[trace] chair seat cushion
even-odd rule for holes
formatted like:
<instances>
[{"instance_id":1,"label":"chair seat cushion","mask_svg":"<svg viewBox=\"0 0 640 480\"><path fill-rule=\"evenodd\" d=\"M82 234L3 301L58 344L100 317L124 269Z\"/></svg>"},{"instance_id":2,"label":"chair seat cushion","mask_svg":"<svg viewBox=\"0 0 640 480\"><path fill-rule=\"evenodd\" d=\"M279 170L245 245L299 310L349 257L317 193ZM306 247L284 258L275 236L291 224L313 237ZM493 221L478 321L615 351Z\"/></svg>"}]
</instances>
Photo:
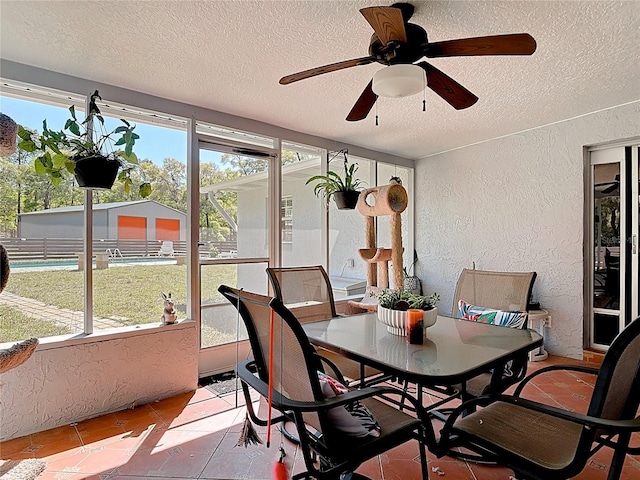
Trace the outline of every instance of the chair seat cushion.
<instances>
[{"instance_id":1,"label":"chair seat cushion","mask_svg":"<svg viewBox=\"0 0 640 480\"><path fill-rule=\"evenodd\" d=\"M516 310L511 311L491 309L470 304L460 299L458 306L457 318L510 327L515 328L523 328L527 321L527 312Z\"/></svg>"},{"instance_id":2,"label":"chair seat cushion","mask_svg":"<svg viewBox=\"0 0 640 480\"><path fill-rule=\"evenodd\" d=\"M465 417L459 418L454 425L454 431L469 437L471 441L483 445L483 439L512 455L516 455L546 469L558 470L567 466L574 459L582 427L578 424L554 417L513 404L497 401ZM499 452L494 452L503 459L507 458Z\"/></svg>"},{"instance_id":3,"label":"chair seat cushion","mask_svg":"<svg viewBox=\"0 0 640 480\"><path fill-rule=\"evenodd\" d=\"M360 401L354 401L346 405L333 408L329 410L327 415L331 423L335 429L350 436L359 437L373 436L377 438L380 434L380 426L369 410ZM337 380L323 373L318 372L318 376L324 397L331 398L349 391L348 388Z\"/></svg>"},{"instance_id":4,"label":"chair seat cushion","mask_svg":"<svg viewBox=\"0 0 640 480\"><path fill-rule=\"evenodd\" d=\"M361 401L375 417L381 428L379 437L369 436L356 438L346 435L341 438L334 438L331 445L332 455L337 459L344 458L361 457L366 451L366 455L374 455L389 450L391 446L402 443L403 434L400 432L417 431L421 425L421 420L404 411L400 411L396 406L388 404L375 398L368 398Z\"/></svg>"}]
</instances>

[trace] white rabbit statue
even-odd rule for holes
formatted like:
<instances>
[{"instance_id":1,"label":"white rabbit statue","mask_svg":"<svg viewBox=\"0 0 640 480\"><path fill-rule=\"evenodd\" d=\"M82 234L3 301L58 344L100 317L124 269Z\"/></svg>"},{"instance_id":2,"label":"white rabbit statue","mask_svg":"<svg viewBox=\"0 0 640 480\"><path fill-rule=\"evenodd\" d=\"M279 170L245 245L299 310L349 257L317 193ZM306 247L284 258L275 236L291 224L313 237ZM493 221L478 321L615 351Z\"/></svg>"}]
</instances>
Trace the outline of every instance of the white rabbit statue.
<instances>
[{"instance_id":1,"label":"white rabbit statue","mask_svg":"<svg viewBox=\"0 0 640 480\"><path fill-rule=\"evenodd\" d=\"M164 302L164 311L161 317L162 322L166 325L173 324L176 322L177 316L175 308L173 298L172 300L170 291L167 295L162 291L162 295Z\"/></svg>"}]
</instances>

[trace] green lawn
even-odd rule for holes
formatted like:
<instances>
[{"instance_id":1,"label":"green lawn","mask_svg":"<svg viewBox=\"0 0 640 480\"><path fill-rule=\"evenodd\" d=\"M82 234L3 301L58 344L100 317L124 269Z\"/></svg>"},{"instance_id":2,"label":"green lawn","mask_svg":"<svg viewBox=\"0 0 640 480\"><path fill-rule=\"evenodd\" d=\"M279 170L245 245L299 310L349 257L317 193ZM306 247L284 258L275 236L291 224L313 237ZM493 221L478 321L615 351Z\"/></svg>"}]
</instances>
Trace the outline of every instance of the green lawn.
<instances>
[{"instance_id":1,"label":"green lawn","mask_svg":"<svg viewBox=\"0 0 640 480\"><path fill-rule=\"evenodd\" d=\"M113 267L106 270L93 270L94 316L113 319L124 325L131 325L159 322L163 309L161 292L171 292L177 306L183 310L179 315L183 318L186 302L187 278L186 265L142 265L133 267ZM6 287L6 291L62 308L78 311L83 311L83 271L21 271L13 270ZM227 302L216 290L220 284L236 285L237 269L235 265L207 266L207 274L201 281L201 297L203 302ZM4 326L0 335L5 338Z\"/></svg>"},{"instance_id":2,"label":"green lawn","mask_svg":"<svg viewBox=\"0 0 640 480\"><path fill-rule=\"evenodd\" d=\"M62 326L58 326L46 321L32 318L25 315L20 311L14 308L3 305L0 305L0 343L7 342L14 342L24 340L28 338L35 337L40 338L44 337L68 334L72 333L70 329Z\"/></svg>"}]
</instances>

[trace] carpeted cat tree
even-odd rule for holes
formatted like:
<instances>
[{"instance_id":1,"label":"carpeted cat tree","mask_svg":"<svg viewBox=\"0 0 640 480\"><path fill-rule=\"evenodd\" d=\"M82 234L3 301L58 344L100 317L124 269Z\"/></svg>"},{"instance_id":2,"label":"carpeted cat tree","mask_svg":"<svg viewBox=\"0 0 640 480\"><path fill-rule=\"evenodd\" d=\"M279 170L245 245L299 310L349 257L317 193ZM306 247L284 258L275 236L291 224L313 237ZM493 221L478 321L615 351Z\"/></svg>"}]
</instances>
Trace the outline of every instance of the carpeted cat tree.
<instances>
[{"instance_id":1,"label":"carpeted cat tree","mask_svg":"<svg viewBox=\"0 0 640 480\"><path fill-rule=\"evenodd\" d=\"M406 191L399 181L393 180L387 185L370 188L361 193L357 205L357 209L365 218L365 238L366 248L359 249L359 255L367 264L367 286L365 295L361 302L350 301L349 304L355 307L373 311L377 309L377 299L370 294L389 288L389 262L392 262L393 270L393 282L394 288L399 289L403 288L403 256L401 225L401 213L408 207L408 196ZM390 226L391 248L383 248L377 247L375 227L375 218L379 216L390 216Z\"/></svg>"}]
</instances>

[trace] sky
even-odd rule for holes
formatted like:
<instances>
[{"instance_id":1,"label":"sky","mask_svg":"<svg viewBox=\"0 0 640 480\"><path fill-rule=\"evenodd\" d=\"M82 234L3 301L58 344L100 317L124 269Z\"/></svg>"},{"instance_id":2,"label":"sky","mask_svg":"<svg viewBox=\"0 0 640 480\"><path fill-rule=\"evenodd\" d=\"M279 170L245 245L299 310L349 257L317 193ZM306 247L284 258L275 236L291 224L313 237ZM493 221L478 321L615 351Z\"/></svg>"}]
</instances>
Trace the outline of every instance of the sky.
<instances>
[{"instance_id":1,"label":"sky","mask_svg":"<svg viewBox=\"0 0 640 480\"><path fill-rule=\"evenodd\" d=\"M148 159L160 165L164 159L170 157L186 164L187 147L186 132L152 125L146 125L135 121L136 125L135 132L141 137L136 142L134 150L139 159ZM17 123L31 129L42 131L42 122L46 118L48 127L55 130L61 130L70 115L68 108L56 107L13 98L0 95L0 111L11 118ZM105 118L105 122L109 132L121 124L118 120ZM203 156L202 161L219 161L219 155L207 152L207 156ZM82 118L81 112L77 117Z\"/></svg>"}]
</instances>

